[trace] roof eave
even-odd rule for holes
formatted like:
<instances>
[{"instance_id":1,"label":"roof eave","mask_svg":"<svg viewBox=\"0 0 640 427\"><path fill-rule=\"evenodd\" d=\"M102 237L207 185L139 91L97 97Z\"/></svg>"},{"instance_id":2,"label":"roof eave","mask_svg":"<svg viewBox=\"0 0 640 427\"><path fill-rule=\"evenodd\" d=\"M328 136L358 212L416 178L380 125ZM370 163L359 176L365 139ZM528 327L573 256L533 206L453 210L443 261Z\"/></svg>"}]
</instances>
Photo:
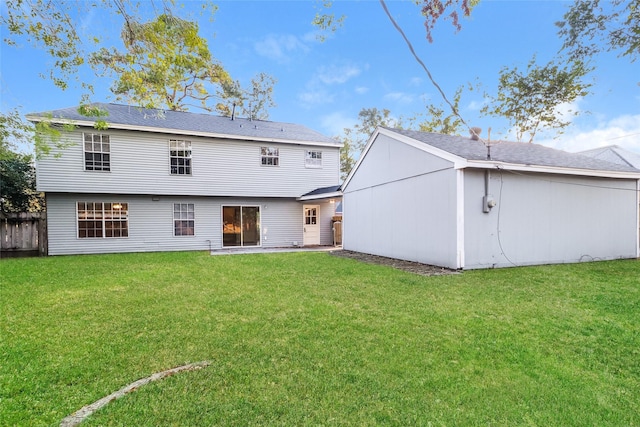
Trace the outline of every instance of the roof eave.
<instances>
[{"instance_id":1,"label":"roof eave","mask_svg":"<svg viewBox=\"0 0 640 427\"><path fill-rule=\"evenodd\" d=\"M514 171L558 174L582 176L599 177L627 179L640 179L640 172L634 172L602 170L585 169L561 167L533 165L519 164L487 160L469 160L465 167L484 169L501 169Z\"/></svg>"},{"instance_id":2,"label":"roof eave","mask_svg":"<svg viewBox=\"0 0 640 427\"><path fill-rule=\"evenodd\" d=\"M132 125L113 123L108 123L108 129L128 130L160 133L174 135L184 135L224 139L245 140L250 140L258 142L264 142L327 147L342 148L344 144L339 142L333 143L314 141L304 141L291 139L258 137L254 136L217 133L212 132L194 131L167 128ZM94 127L96 121L78 120L59 118L55 118L27 115L26 119L33 122L47 121L58 124L70 124L78 126Z\"/></svg>"},{"instance_id":3,"label":"roof eave","mask_svg":"<svg viewBox=\"0 0 640 427\"><path fill-rule=\"evenodd\" d=\"M335 192L318 194L298 197L296 200L301 201L308 201L312 200L329 199L342 198L343 194L340 190Z\"/></svg>"}]
</instances>

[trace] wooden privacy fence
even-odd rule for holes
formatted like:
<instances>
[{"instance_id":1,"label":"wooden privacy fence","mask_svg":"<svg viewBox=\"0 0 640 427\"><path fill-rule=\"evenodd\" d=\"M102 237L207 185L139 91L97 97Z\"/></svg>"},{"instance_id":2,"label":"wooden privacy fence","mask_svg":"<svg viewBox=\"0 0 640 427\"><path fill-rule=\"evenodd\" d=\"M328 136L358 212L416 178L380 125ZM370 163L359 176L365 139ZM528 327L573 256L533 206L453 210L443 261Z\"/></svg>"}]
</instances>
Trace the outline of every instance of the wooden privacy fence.
<instances>
[{"instance_id":1,"label":"wooden privacy fence","mask_svg":"<svg viewBox=\"0 0 640 427\"><path fill-rule=\"evenodd\" d=\"M47 255L46 215L40 212L32 213L0 213L0 229L1 257Z\"/></svg>"}]
</instances>

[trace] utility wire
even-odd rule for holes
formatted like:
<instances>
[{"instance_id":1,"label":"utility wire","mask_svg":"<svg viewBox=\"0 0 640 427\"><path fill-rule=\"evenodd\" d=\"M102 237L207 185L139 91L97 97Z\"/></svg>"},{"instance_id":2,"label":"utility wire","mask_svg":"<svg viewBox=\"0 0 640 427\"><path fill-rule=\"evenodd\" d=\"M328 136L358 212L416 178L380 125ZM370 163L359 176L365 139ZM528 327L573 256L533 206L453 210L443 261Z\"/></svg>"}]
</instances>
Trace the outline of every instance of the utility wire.
<instances>
[{"instance_id":1,"label":"utility wire","mask_svg":"<svg viewBox=\"0 0 640 427\"><path fill-rule=\"evenodd\" d=\"M616 137L606 139L603 141L609 141L623 138L640 135L640 132L637 133L629 134Z\"/></svg>"},{"instance_id":2,"label":"utility wire","mask_svg":"<svg viewBox=\"0 0 640 427\"><path fill-rule=\"evenodd\" d=\"M469 125L459 113L453 104L449 100L440 86L433 77L429 69L417 54L412 44L402 29L397 23L390 13L384 0L379 0L382 7L390 20L396 29L402 36L408 46L409 49L418 63L422 66L431 82L437 89L444 100L450 107L454 115L459 118L472 134L478 137L480 141L486 145L486 143L474 129L469 126Z\"/></svg>"}]
</instances>

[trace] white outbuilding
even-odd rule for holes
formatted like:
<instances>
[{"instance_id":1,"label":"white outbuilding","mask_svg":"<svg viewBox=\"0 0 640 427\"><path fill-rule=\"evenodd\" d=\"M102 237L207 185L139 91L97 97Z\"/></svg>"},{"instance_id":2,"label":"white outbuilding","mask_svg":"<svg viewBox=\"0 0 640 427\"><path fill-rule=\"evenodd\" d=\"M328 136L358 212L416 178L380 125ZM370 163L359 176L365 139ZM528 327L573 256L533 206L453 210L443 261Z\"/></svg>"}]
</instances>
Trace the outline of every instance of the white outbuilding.
<instances>
[{"instance_id":1,"label":"white outbuilding","mask_svg":"<svg viewBox=\"0 0 640 427\"><path fill-rule=\"evenodd\" d=\"M457 269L471 269L589 261L640 257L640 170L634 168L530 143L506 142L486 142L481 139L380 127L374 132L355 166L343 184L344 249Z\"/></svg>"}]
</instances>

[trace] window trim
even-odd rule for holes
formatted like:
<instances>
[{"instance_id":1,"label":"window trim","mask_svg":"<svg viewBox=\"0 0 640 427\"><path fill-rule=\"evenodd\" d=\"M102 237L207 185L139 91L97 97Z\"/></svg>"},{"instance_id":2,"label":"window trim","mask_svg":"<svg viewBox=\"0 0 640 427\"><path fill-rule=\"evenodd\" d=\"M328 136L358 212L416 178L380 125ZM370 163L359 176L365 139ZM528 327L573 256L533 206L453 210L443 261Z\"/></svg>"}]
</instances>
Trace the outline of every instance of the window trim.
<instances>
[{"instance_id":1,"label":"window trim","mask_svg":"<svg viewBox=\"0 0 640 427\"><path fill-rule=\"evenodd\" d=\"M180 238L191 238L196 236L195 229L196 229L195 224L195 203L184 203L178 202L173 204L173 236ZM192 222L193 224L192 229L194 234L177 234L176 231L177 229L176 224L178 222ZM185 205L187 206L187 219L180 218L176 218L176 205L180 206L179 214L185 213L182 210L182 206ZM193 218L189 219L188 217L189 211L189 206L193 206L192 207ZM190 227L186 227L187 230Z\"/></svg>"},{"instance_id":2,"label":"window trim","mask_svg":"<svg viewBox=\"0 0 640 427\"><path fill-rule=\"evenodd\" d=\"M192 141L183 139L169 139L169 170L170 176L193 176L193 154ZM178 161L175 167L177 172L173 173L173 162L174 158ZM182 173L178 173L180 166L188 170L188 172ZM184 148L181 149L178 145L179 142L185 144ZM185 155L181 156L177 154L181 151L185 151ZM179 160L185 161L185 164L179 165ZM176 155L171 154L176 151Z\"/></svg>"},{"instance_id":3,"label":"window trim","mask_svg":"<svg viewBox=\"0 0 640 427\"><path fill-rule=\"evenodd\" d=\"M322 158L322 150L306 150L305 153L305 167L308 168L312 168L319 169L323 167ZM316 153L315 154L320 156L318 157L314 157L309 155L312 153ZM319 161L319 163L310 163L310 161Z\"/></svg>"},{"instance_id":4,"label":"window trim","mask_svg":"<svg viewBox=\"0 0 640 427\"><path fill-rule=\"evenodd\" d=\"M76 239L128 239L130 234L129 231L129 202L109 201L76 201ZM80 225L81 221L86 221L101 222L101 228L102 236L80 236ZM80 211L79 207L80 203L89 204L93 204L94 206L93 212L97 212L94 205L101 204L100 218L88 219L80 219ZM107 231L106 222L108 221L113 221L124 222L126 226L126 236L107 236ZM125 216L122 218L107 217L105 208L105 204L116 205L120 205Z\"/></svg>"},{"instance_id":5,"label":"window trim","mask_svg":"<svg viewBox=\"0 0 640 427\"><path fill-rule=\"evenodd\" d=\"M280 165L279 158L280 160L279 153L279 148L274 146L260 146L260 162L261 166L268 167L279 167ZM271 164L269 164L268 160L271 160Z\"/></svg>"},{"instance_id":6,"label":"window trim","mask_svg":"<svg viewBox=\"0 0 640 427\"><path fill-rule=\"evenodd\" d=\"M89 172L111 172L111 140L109 134L89 132L82 132L83 170ZM101 154L100 164L101 163L100 169L96 169L95 164L91 170L87 166L87 159L86 157L87 153L96 154ZM99 136L100 151L93 150L95 142L94 138L95 136ZM87 152L86 148L86 144L90 142L92 150ZM105 152L103 149L105 142L108 147L108 151ZM104 161L104 155L110 156L107 162ZM91 141L86 140L88 134L91 136ZM107 163L106 169L103 163ZM95 159L91 161L95 163ZM106 137L106 143L104 140Z\"/></svg>"}]
</instances>

